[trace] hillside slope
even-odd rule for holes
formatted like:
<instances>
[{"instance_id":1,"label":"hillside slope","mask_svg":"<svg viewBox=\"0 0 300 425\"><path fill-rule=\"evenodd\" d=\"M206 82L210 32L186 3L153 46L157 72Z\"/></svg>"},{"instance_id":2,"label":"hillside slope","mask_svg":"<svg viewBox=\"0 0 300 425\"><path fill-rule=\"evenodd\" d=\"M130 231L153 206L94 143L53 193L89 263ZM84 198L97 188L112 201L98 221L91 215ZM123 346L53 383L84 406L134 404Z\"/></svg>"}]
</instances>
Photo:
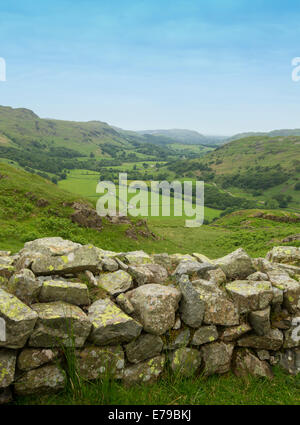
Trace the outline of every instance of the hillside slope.
<instances>
[{"instance_id":1,"label":"hillside slope","mask_svg":"<svg viewBox=\"0 0 300 425\"><path fill-rule=\"evenodd\" d=\"M86 199L63 190L51 182L39 176L31 174L6 164L0 164L0 249L18 250L26 241L47 236L59 236L85 244L92 243L100 247L118 250L139 249L143 243L147 243L148 238L153 239L146 226L136 220L126 220L115 224L108 219L98 217L92 204ZM128 231L137 233L137 240L128 237ZM139 237L140 233L144 235Z\"/></svg>"},{"instance_id":2,"label":"hillside slope","mask_svg":"<svg viewBox=\"0 0 300 425\"><path fill-rule=\"evenodd\" d=\"M208 225L204 225L198 228L184 228L184 219L180 218L170 220L166 217L156 217L148 219L149 230L145 222L137 218L128 222L115 224L104 218L99 229L82 226L72 220L75 209L74 202L87 206L92 206L89 201L61 189L47 180L7 165L0 164L0 249L18 251L26 241L42 237L59 236L84 244L93 244L104 249L119 251L126 251L142 249L150 253L168 252L173 253L179 252L186 253L201 252L213 258L217 258L230 252L242 245L252 255L261 256L274 246L282 243L282 239L292 235L300 233L300 218L294 214L267 211L262 214L259 210L238 212L224 217ZM298 242L293 241L287 245L294 245ZM152 231L157 236L153 238ZM279 218L274 220L274 215Z\"/></svg>"},{"instance_id":3,"label":"hillside slope","mask_svg":"<svg viewBox=\"0 0 300 425\"><path fill-rule=\"evenodd\" d=\"M293 208L300 208L300 191L297 184L300 178L300 136L274 137L257 136L236 140L219 147L212 152L199 159L189 160L184 163L176 162L166 167L177 175L194 176L216 184L224 189L231 191L237 189L236 194L253 196L259 200L268 200L278 198L279 207L285 207L290 204Z\"/></svg>"}]
</instances>

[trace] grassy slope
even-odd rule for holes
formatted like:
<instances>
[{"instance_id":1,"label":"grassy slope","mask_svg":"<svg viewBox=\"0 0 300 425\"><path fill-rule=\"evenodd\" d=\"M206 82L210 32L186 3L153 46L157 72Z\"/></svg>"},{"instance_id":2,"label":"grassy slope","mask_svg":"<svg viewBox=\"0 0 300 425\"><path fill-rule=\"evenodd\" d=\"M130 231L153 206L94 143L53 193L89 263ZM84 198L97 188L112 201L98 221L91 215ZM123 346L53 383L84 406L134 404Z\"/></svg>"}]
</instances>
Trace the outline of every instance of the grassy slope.
<instances>
[{"instance_id":1,"label":"grassy slope","mask_svg":"<svg viewBox=\"0 0 300 425\"><path fill-rule=\"evenodd\" d=\"M147 219L150 227L161 239L157 241L146 238L140 238L136 241L125 236L128 225L117 226L105 223L102 231L98 232L94 230L82 228L71 222L70 217L72 209L61 205L66 201L72 201L82 197L80 192L77 196L61 189L48 181L5 164L0 164L0 174L4 176L0 181L0 249L11 249L15 251L19 250L26 241L45 236L59 236L83 243L92 243L103 248L119 251L125 250L143 249L149 253L160 252L167 252L171 253L180 252L186 253L201 252L213 258L224 255L239 246L243 246L252 255L263 255L273 246L279 243L283 237L300 232L300 225L293 223L283 223L252 217L254 211L246 211L223 218L210 225L204 225L198 228L184 228L184 218L178 217L156 217ZM35 194L38 199L47 199L50 204L46 207L37 207L36 202L29 199L27 192ZM209 212L214 215L214 209Z\"/></svg>"},{"instance_id":2,"label":"grassy slope","mask_svg":"<svg viewBox=\"0 0 300 425\"><path fill-rule=\"evenodd\" d=\"M55 146L67 147L76 150L81 153L86 154L93 152L96 154L102 153L98 146L106 143L119 146L130 146L125 138L107 124L99 121L83 122L77 122L47 119L41 119L31 111L26 109L16 109L0 106L0 135L4 140L2 144L14 145L14 137L23 138L24 144L31 139Z\"/></svg>"},{"instance_id":3,"label":"grassy slope","mask_svg":"<svg viewBox=\"0 0 300 425\"><path fill-rule=\"evenodd\" d=\"M279 163L283 169L292 173L291 178L282 184L273 187L264 191L263 195L254 197L259 201L270 198L279 193L292 196L294 200L291 204L291 207L299 209L300 203L300 191L294 191L295 184L300 178L299 168L300 160L300 136L279 137L255 136L232 141L207 154L203 157L198 159L191 159L186 162L186 169L191 164L204 164L211 167L216 176L215 181L220 176L232 175L241 172L247 172L248 167L255 167L259 166L264 167L270 166L275 168ZM242 197L253 198L248 192L239 188L229 188L230 191ZM196 178L201 178L201 172L196 170L192 171ZM296 165L298 166L297 171L293 172L291 171L296 170Z\"/></svg>"}]
</instances>

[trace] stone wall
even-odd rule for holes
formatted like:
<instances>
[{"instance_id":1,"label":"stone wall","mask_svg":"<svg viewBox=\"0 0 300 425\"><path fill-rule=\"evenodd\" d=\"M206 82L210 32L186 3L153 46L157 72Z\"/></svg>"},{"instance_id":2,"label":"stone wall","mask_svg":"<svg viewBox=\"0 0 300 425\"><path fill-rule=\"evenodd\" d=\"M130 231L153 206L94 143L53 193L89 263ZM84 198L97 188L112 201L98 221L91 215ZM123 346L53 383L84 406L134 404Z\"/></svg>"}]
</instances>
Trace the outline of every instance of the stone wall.
<instances>
[{"instance_id":1,"label":"stone wall","mask_svg":"<svg viewBox=\"0 0 300 425\"><path fill-rule=\"evenodd\" d=\"M109 372L110 376L123 381L125 385L153 381L159 378L166 368L182 376L222 374L232 369L237 376L251 374L272 379L272 365L279 363L288 373L297 374L300 370L300 247L275 247L263 258L251 259L242 248L220 259L212 260L197 252L192 255L172 254L159 254L149 255L142 251L123 253L110 252L90 245L85 246L58 238L45 238L26 243L18 254L12 255L8 252L0 252L0 401L5 402L16 396L63 390L67 380L65 352L64 347L74 347L78 372L84 379L94 380Z\"/></svg>"}]
</instances>

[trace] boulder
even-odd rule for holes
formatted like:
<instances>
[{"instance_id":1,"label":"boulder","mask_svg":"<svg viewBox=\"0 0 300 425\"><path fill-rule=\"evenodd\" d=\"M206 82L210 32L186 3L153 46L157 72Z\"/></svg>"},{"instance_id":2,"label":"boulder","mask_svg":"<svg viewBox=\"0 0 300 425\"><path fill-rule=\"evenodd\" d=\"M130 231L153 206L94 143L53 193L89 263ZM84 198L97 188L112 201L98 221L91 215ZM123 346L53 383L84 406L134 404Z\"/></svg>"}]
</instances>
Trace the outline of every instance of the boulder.
<instances>
[{"instance_id":1,"label":"boulder","mask_svg":"<svg viewBox=\"0 0 300 425\"><path fill-rule=\"evenodd\" d=\"M237 326L231 327L226 328L221 334L220 339L225 342L231 342L236 340L246 333L248 333L252 329L250 325L248 323L244 323L242 324Z\"/></svg>"},{"instance_id":2,"label":"boulder","mask_svg":"<svg viewBox=\"0 0 300 425\"><path fill-rule=\"evenodd\" d=\"M190 262L194 262L195 260L196 259L192 256L188 254L181 254L177 253L169 256L171 260L173 267L177 267L179 264L180 263L185 261Z\"/></svg>"},{"instance_id":3,"label":"boulder","mask_svg":"<svg viewBox=\"0 0 300 425\"><path fill-rule=\"evenodd\" d=\"M121 270L119 270L114 272L110 273L101 274L97 280L98 286L104 289L111 295L117 295L121 293L125 292L130 289L133 285L132 278L128 272Z\"/></svg>"},{"instance_id":4,"label":"boulder","mask_svg":"<svg viewBox=\"0 0 300 425\"><path fill-rule=\"evenodd\" d=\"M261 360L270 360L270 356L269 351L265 350L256 350L257 357Z\"/></svg>"},{"instance_id":5,"label":"boulder","mask_svg":"<svg viewBox=\"0 0 300 425\"><path fill-rule=\"evenodd\" d=\"M191 348L187 348L183 347L178 349L171 354L170 357L171 364L170 365L173 372L177 375L185 377L190 377L194 375L198 370L201 364L201 356L199 351L195 349Z\"/></svg>"},{"instance_id":6,"label":"boulder","mask_svg":"<svg viewBox=\"0 0 300 425\"><path fill-rule=\"evenodd\" d=\"M98 284L96 279L92 272L91 272L87 270L87 271L84 272L85 275L89 284L93 287L98 287Z\"/></svg>"},{"instance_id":7,"label":"boulder","mask_svg":"<svg viewBox=\"0 0 300 425\"><path fill-rule=\"evenodd\" d=\"M268 275L259 271L253 273L247 277L247 280L254 281L268 281Z\"/></svg>"},{"instance_id":8,"label":"boulder","mask_svg":"<svg viewBox=\"0 0 300 425\"><path fill-rule=\"evenodd\" d=\"M216 266L210 263L198 263L200 262L193 260L195 261L183 261L179 263L174 272L173 275L180 278L183 275L187 275L191 276L197 272L198 276L202 277L207 271L212 270L217 268Z\"/></svg>"},{"instance_id":9,"label":"boulder","mask_svg":"<svg viewBox=\"0 0 300 425\"><path fill-rule=\"evenodd\" d=\"M170 257L167 253L164 253L160 254L153 254L152 257L155 264L158 264L162 266L166 269L168 270L172 268L172 261Z\"/></svg>"},{"instance_id":10,"label":"boulder","mask_svg":"<svg viewBox=\"0 0 300 425\"><path fill-rule=\"evenodd\" d=\"M109 272L113 272L117 271L119 267L118 263L115 259L108 257L106 257L102 259L101 264L103 270Z\"/></svg>"},{"instance_id":11,"label":"boulder","mask_svg":"<svg viewBox=\"0 0 300 425\"><path fill-rule=\"evenodd\" d=\"M113 345L126 342L129 342L139 336L142 330L142 325L119 309L113 302L108 299L100 299L92 304L89 308L88 317L93 326L91 335L90 336L90 341L96 345Z\"/></svg>"},{"instance_id":12,"label":"boulder","mask_svg":"<svg viewBox=\"0 0 300 425\"><path fill-rule=\"evenodd\" d=\"M273 378L273 374L270 367L266 361L263 361L257 358L250 350L246 349L240 349L235 352L233 366L233 370L236 376L241 377L247 377L249 374L256 377L262 377L266 378L271 379Z\"/></svg>"},{"instance_id":13,"label":"boulder","mask_svg":"<svg viewBox=\"0 0 300 425\"><path fill-rule=\"evenodd\" d=\"M238 309L240 314L247 313L249 312L266 308L271 302L273 298L273 293L271 284L267 281L242 281L238 280L233 282L226 285L226 289L229 294L234 302Z\"/></svg>"},{"instance_id":14,"label":"boulder","mask_svg":"<svg viewBox=\"0 0 300 425\"><path fill-rule=\"evenodd\" d=\"M216 341L218 338L218 332L216 326L212 325L210 326L203 326L195 331L192 341L192 345L197 346L198 346Z\"/></svg>"},{"instance_id":15,"label":"boulder","mask_svg":"<svg viewBox=\"0 0 300 425\"><path fill-rule=\"evenodd\" d=\"M122 293L116 297L116 301L119 306L126 314L130 315L134 312L134 308L131 303L126 296Z\"/></svg>"},{"instance_id":16,"label":"boulder","mask_svg":"<svg viewBox=\"0 0 300 425\"><path fill-rule=\"evenodd\" d=\"M244 336L238 340L238 346L245 347L257 349L261 349L277 351L282 347L283 341L283 336L282 332L277 329L271 329L270 333L263 336L258 336L253 334Z\"/></svg>"},{"instance_id":17,"label":"boulder","mask_svg":"<svg viewBox=\"0 0 300 425\"><path fill-rule=\"evenodd\" d=\"M15 349L22 348L26 343L29 336L33 330L37 320L37 314L25 304L13 295L8 293L0 288L0 318L4 320L5 326L5 338L0 338L0 347L12 348Z\"/></svg>"},{"instance_id":18,"label":"boulder","mask_svg":"<svg viewBox=\"0 0 300 425\"><path fill-rule=\"evenodd\" d=\"M11 265L3 264L1 265L0 263L0 277L7 279L10 279L12 275L13 275L15 271L15 267Z\"/></svg>"},{"instance_id":19,"label":"boulder","mask_svg":"<svg viewBox=\"0 0 300 425\"><path fill-rule=\"evenodd\" d=\"M27 269L22 269L20 272L16 273L10 278L8 286L10 292L13 294L26 304L31 304L38 301L38 297L41 289L41 283L35 276L31 270Z\"/></svg>"},{"instance_id":20,"label":"boulder","mask_svg":"<svg viewBox=\"0 0 300 425\"><path fill-rule=\"evenodd\" d=\"M168 350L175 350L180 348L185 347L189 344L190 340L191 333L189 329L187 328L180 331L179 332L173 341L169 342L164 348Z\"/></svg>"},{"instance_id":21,"label":"boulder","mask_svg":"<svg viewBox=\"0 0 300 425\"><path fill-rule=\"evenodd\" d=\"M47 280L43 282L41 291L39 297L40 302L63 301L70 304L79 305L86 305L90 304L87 285L76 282L72 282L61 280Z\"/></svg>"},{"instance_id":22,"label":"boulder","mask_svg":"<svg viewBox=\"0 0 300 425\"><path fill-rule=\"evenodd\" d=\"M81 245L68 240L64 240L63 238L59 237L42 238L34 240L35 241L26 242L23 249L19 253L22 257L26 254L37 253L46 255L51 256L59 256L66 255L78 248L82 246Z\"/></svg>"},{"instance_id":23,"label":"boulder","mask_svg":"<svg viewBox=\"0 0 300 425\"><path fill-rule=\"evenodd\" d=\"M210 259L204 255L199 253L193 253L192 255L198 262L203 263L212 263L213 265L213 260Z\"/></svg>"},{"instance_id":24,"label":"boulder","mask_svg":"<svg viewBox=\"0 0 300 425\"><path fill-rule=\"evenodd\" d=\"M201 353L204 365L203 375L207 376L215 374L222 374L228 372L230 369L231 362L234 345L232 344L226 344L222 342L214 342L210 344L203 345L200 351Z\"/></svg>"},{"instance_id":25,"label":"boulder","mask_svg":"<svg viewBox=\"0 0 300 425\"><path fill-rule=\"evenodd\" d=\"M200 280L193 282L194 286L202 301L204 301L205 305L204 319L203 322L208 325L212 325L233 326L239 324L239 316L237 308L233 302L228 296L225 291L219 289L216 285L205 282Z\"/></svg>"},{"instance_id":26,"label":"boulder","mask_svg":"<svg viewBox=\"0 0 300 425\"><path fill-rule=\"evenodd\" d=\"M160 355L135 365L129 366L125 368L123 376L123 380L124 384L128 386L139 383L150 383L157 380L163 371L165 363L165 355Z\"/></svg>"},{"instance_id":27,"label":"boulder","mask_svg":"<svg viewBox=\"0 0 300 425\"><path fill-rule=\"evenodd\" d=\"M205 308L205 303L200 294L196 290L193 286L189 279L187 275L183 275L179 281L179 285L182 295L180 306L181 320L187 325L193 328L199 328L202 324Z\"/></svg>"},{"instance_id":28,"label":"boulder","mask_svg":"<svg viewBox=\"0 0 300 425\"><path fill-rule=\"evenodd\" d=\"M94 273L99 271L100 265L100 249L91 245L85 245L78 248L66 255L58 256L42 255L35 259L34 260L31 266L32 271L37 275L51 275L56 274L60 275L67 274L74 274L88 270Z\"/></svg>"},{"instance_id":29,"label":"boulder","mask_svg":"<svg viewBox=\"0 0 300 425\"><path fill-rule=\"evenodd\" d=\"M14 386L14 390L16 394L22 396L39 394L44 393L50 393L57 392L65 388L66 382L66 378L65 374L59 366L53 365L47 365L36 369L31 370L27 372L19 379L15 382Z\"/></svg>"},{"instance_id":30,"label":"boulder","mask_svg":"<svg viewBox=\"0 0 300 425\"><path fill-rule=\"evenodd\" d=\"M213 270L209 270L204 274L203 278L217 285L221 285L226 282L226 276L224 272L223 272L221 268L217 268Z\"/></svg>"},{"instance_id":31,"label":"boulder","mask_svg":"<svg viewBox=\"0 0 300 425\"><path fill-rule=\"evenodd\" d=\"M78 371L81 378L89 380L94 380L105 376L109 378L122 378L125 363L123 350L121 346L110 346L106 347L88 346L77 354L77 359Z\"/></svg>"},{"instance_id":32,"label":"boulder","mask_svg":"<svg viewBox=\"0 0 300 425\"><path fill-rule=\"evenodd\" d=\"M128 272L130 273L136 282L140 286L149 283L164 283L168 277L168 273L166 269L162 266L157 264L148 264L141 266L129 266Z\"/></svg>"},{"instance_id":33,"label":"boulder","mask_svg":"<svg viewBox=\"0 0 300 425\"><path fill-rule=\"evenodd\" d=\"M24 348L21 352L18 357L17 363L19 370L26 371L31 370L53 361L58 357L59 353L57 349L40 349Z\"/></svg>"},{"instance_id":34,"label":"boulder","mask_svg":"<svg viewBox=\"0 0 300 425\"><path fill-rule=\"evenodd\" d=\"M285 308L292 314L297 312L300 308L300 283L290 277L288 273L283 270L278 269L274 269L269 271L268 272L269 279L273 286L278 289L283 291L283 303Z\"/></svg>"},{"instance_id":35,"label":"boulder","mask_svg":"<svg viewBox=\"0 0 300 425\"><path fill-rule=\"evenodd\" d=\"M125 345L125 349L126 355L129 361L136 364L152 357L158 356L161 352L163 347L163 341L159 336L150 334L142 334L136 339L129 343L130 344Z\"/></svg>"},{"instance_id":36,"label":"boulder","mask_svg":"<svg viewBox=\"0 0 300 425\"><path fill-rule=\"evenodd\" d=\"M15 373L16 359L16 355L17 357L16 351L7 349L0 349L0 389L2 389L8 387L14 380Z\"/></svg>"},{"instance_id":37,"label":"boulder","mask_svg":"<svg viewBox=\"0 0 300 425\"><path fill-rule=\"evenodd\" d=\"M84 312L79 307L60 301L47 303L40 303L32 305L32 309L37 313L38 317L36 326L29 339L28 345L31 347L37 347L46 348L59 347L62 345L69 346L82 347L90 333L91 327L92 326Z\"/></svg>"},{"instance_id":38,"label":"boulder","mask_svg":"<svg viewBox=\"0 0 300 425\"><path fill-rule=\"evenodd\" d=\"M250 256L241 248L240 248L235 251L229 254L224 257L214 260L214 265L215 264L222 269L228 279L243 279L255 272Z\"/></svg>"},{"instance_id":39,"label":"boulder","mask_svg":"<svg viewBox=\"0 0 300 425\"><path fill-rule=\"evenodd\" d=\"M125 260L127 263L127 264L135 266L146 264L151 264L153 263L153 259L147 254L143 251L132 251L134 252L129 252L125 254Z\"/></svg>"},{"instance_id":40,"label":"boulder","mask_svg":"<svg viewBox=\"0 0 300 425\"><path fill-rule=\"evenodd\" d=\"M272 248L272 250L267 253L266 258L267 260L271 262L282 263L296 266L300 266L300 248L298 247L286 246L277 246Z\"/></svg>"},{"instance_id":41,"label":"boulder","mask_svg":"<svg viewBox=\"0 0 300 425\"><path fill-rule=\"evenodd\" d=\"M181 297L181 293L176 288L164 286L159 284L146 284L128 292L126 295L134 308L134 313L143 326L146 332L156 335L161 335L174 326L175 320L175 314Z\"/></svg>"},{"instance_id":42,"label":"boulder","mask_svg":"<svg viewBox=\"0 0 300 425\"><path fill-rule=\"evenodd\" d=\"M270 307L267 307L266 309L258 311L253 311L249 313L249 321L254 331L257 335L261 336L265 335L269 333L271 329L270 316Z\"/></svg>"}]
</instances>

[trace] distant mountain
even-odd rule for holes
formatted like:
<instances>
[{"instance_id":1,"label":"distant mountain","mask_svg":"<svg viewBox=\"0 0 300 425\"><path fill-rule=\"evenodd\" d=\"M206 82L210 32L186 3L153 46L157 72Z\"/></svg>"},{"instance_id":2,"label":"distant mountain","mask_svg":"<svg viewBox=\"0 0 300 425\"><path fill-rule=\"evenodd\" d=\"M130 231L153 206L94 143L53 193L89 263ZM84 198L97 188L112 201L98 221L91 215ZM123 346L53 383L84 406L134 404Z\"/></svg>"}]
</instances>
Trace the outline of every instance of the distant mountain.
<instances>
[{"instance_id":1,"label":"distant mountain","mask_svg":"<svg viewBox=\"0 0 300 425\"><path fill-rule=\"evenodd\" d=\"M141 135L149 135L157 137L162 137L162 143L168 144L175 141L175 142L183 144L189 144L218 145L222 144L227 138L226 136L210 136L201 134L196 131L183 129L171 129L167 130L148 130L138 131L137 133Z\"/></svg>"},{"instance_id":2,"label":"distant mountain","mask_svg":"<svg viewBox=\"0 0 300 425\"><path fill-rule=\"evenodd\" d=\"M251 132L239 133L233 136L226 139L226 143L227 142L244 138L253 137L259 137L263 136L272 137L277 137L296 136L300 136L300 129L278 129L280 130L275 130L268 132Z\"/></svg>"}]
</instances>

